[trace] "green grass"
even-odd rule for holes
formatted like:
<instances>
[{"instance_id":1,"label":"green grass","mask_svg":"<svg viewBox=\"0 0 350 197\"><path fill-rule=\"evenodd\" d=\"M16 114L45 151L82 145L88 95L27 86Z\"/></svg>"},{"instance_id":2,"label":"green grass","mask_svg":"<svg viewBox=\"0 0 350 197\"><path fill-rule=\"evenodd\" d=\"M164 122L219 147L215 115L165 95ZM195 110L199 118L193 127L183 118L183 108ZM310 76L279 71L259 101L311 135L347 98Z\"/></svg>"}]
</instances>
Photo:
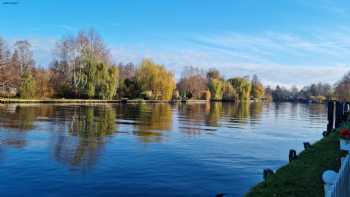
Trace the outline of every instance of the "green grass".
<instances>
[{"instance_id":1,"label":"green grass","mask_svg":"<svg viewBox=\"0 0 350 197\"><path fill-rule=\"evenodd\" d=\"M311 146L313 147L300 153L298 158L287 165L282 167L276 171L274 175L269 176L266 181L264 181L252 188L250 192L245 195L248 197L313 197L324 196L322 177L321 179L322 173L326 170L333 170L338 171L340 164L340 158L346 154L339 150L339 137L338 132L334 132Z\"/></svg>"}]
</instances>

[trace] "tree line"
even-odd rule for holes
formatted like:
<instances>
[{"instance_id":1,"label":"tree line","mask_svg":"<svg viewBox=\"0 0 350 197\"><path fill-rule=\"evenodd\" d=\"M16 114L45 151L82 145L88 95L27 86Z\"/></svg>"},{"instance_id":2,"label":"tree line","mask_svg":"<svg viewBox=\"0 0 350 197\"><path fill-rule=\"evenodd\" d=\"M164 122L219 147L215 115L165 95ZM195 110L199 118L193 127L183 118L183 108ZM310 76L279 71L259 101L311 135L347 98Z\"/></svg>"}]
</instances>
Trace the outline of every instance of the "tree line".
<instances>
[{"instance_id":1,"label":"tree line","mask_svg":"<svg viewBox=\"0 0 350 197\"><path fill-rule=\"evenodd\" d=\"M198 99L228 101L239 101L254 99L272 99L276 101L286 101L308 99L326 99L336 96L342 99L350 99L350 94L347 89L350 85L350 73L333 87L327 84L318 83L299 89L295 87L290 89L279 86L273 89L269 87L265 88L255 74L251 79L247 76L225 79L215 67L207 71L194 67L185 67L180 79L176 81L173 73L167 70L165 66L148 59L144 59L138 64L130 63L126 64L114 62L109 50L99 34L93 30L79 32L75 35L67 36L58 41L53 51L53 59L50 64L44 67L36 65L31 44L27 40L17 41L11 48L6 41L0 38L0 97L18 97L26 99L39 98L72 98L95 99L114 99L127 98L132 99L136 98L158 100L185 99Z\"/></svg>"},{"instance_id":2,"label":"tree line","mask_svg":"<svg viewBox=\"0 0 350 197\"><path fill-rule=\"evenodd\" d=\"M50 65L43 67L37 66L33 57L32 45L26 40L16 42L13 47L9 47L6 41L0 38L0 95L4 97L18 97L26 99L39 98L70 98L103 99L136 98L158 100L185 99L243 100L263 97L264 88L256 76L252 81L247 77L241 77L225 80L215 68L206 72L194 67L186 67L180 80L176 83L174 74L166 69L164 65L159 64L149 59L144 59L140 64L117 64L113 62L110 52L98 33L93 30L82 31L75 35L67 36L58 41L53 51L54 55Z\"/></svg>"},{"instance_id":3,"label":"tree line","mask_svg":"<svg viewBox=\"0 0 350 197\"><path fill-rule=\"evenodd\" d=\"M278 102L282 101L305 102L316 102L320 103L329 100L335 99L343 101L350 101L350 72L344 75L339 81L332 85L327 83L314 83L310 85L299 88L295 86L288 88L277 85L274 89L269 86L265 89L265 94L267 99L273 100Z\"/></svg>"}]
</instances>

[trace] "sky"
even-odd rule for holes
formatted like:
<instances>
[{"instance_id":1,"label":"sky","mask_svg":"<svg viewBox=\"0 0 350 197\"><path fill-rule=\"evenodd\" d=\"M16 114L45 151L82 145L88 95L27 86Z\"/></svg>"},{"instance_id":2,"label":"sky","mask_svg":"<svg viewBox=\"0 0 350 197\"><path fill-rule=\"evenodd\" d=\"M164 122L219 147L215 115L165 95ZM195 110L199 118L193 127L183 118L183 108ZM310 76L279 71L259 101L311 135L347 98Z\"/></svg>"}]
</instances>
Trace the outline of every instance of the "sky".
<instances>
[{"instance_id":1,"label":"sky","mask_svg":"<svg viewBox=\"0 0 350 197\"><path fill-rule=\"evenodd\" d=\"M336 83L350 68L350 2L346 0L223 0L216 1L212 0L86 0L0 0L0 37L8 41L11 46L16 40L28 39L33 47L35 58L38 65L47 66L52 59L55 43L66 35L75 35L79 30L95 29L102 37L113 55L115 62L131 62L138 63L144 58L152 58L155 62L163 64L179 78L184 66L195 66L203 69L218 68L226 78L257 74L263 83L273 86L277 84L288 86L296 85L301 86L316 82ZM14 4L10 2L19 2Z\"/></svg>"}]
</instances>

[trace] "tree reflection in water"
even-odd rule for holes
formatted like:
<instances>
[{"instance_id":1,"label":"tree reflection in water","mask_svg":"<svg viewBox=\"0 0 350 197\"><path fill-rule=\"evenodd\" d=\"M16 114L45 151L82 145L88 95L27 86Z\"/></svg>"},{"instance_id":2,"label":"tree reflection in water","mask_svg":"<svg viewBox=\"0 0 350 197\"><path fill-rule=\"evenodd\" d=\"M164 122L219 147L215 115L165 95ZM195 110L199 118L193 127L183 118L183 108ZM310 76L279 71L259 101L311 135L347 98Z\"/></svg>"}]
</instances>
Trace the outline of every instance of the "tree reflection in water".
<instances>
[{"instance_id":1,"label":"tree reflection in water","mask_svg":"<svg viewBox=\"0 0 350 197\"><path fill-rule=\"evenodd\" d=\"M41 106L37 105L15 105L12 104L8 105L0 105L0 160L4 157L6 148L10 147L15 148L24 148L27 144L26 133L31 130L35 129L35 120L40 117L47 117L51 115L53 111L53 107L45 105Z\"/></svg>"},{"instance_id":2,"label":"tree reflection in water","mask_svg":"<svg viewBox=\"0 0 350 197\"><path fill-rule=\"evenodd\" d=\"M249 123L252 125L258 124L258 122L261 118L261 114L263 110L263 102L256 102L252 103L246 102L233 103L217 102L211 102L213 103L195 104L181 104L178 106L179 116L178 118L181 125L180 128L182 131L190 135L197 135L203 132L212 132L216 130L216 128L223 126L232 127L241 127ZM221 125L220 121L221 122L225 122L229 125Z\"/></svg>"},{"instance_id":3,"label":"tree reflection in water","mask_svg":"<svg viewBox=\"0 0 350 197\"><path fill-rule=\"evenodd\" d=\"M136 131L134 133L141 141L146 143L151 142L158 142L163 141L165 137L164 135L164 131L170 131L172 127L172 113L171 104L145 104L139 105L139 112L138 116L139 120L143 124L136 124L135 127Z\"/></svg>"},{"instance_id":4,"label":"tree reflection in water","mask_svg":"<svg viewBox=\"0 0 350 197\"><path fill-rule=\"evenodd\" d=\"M250 114L249 114L250 116L249 121L250 119L250 124L253 126L258 125L260 121L262 118L262 114L264 107L264 103L262 102L254 102L250 104Z\"/></svg>"},{"instance_id":5,"label":"tree reflection in water","mask_svg":"<svg viewBox=\"0 0 350 197\"><path fill-rule=\"evenodd\" d=\"M107 138L117 132L116 123L120 120L131 120L135 121L133 134L138 137L141 141L146 143L151 142L158 142L164 140L164 137L162 132L171 130L172 124L172 112L170 104L138 104L136 105L117 105L112 107L110 106L82 106L69 109L73 113L64 113L65 115L64 120L71 120L66 122L66 134L59 133L56 138L56 142L54 148L54 156L56 160L67 164L72 167L86 169L95 164L104 147Z\"/></svg>"},{"instance_id":6,"label":"tree reflection in water","mask_svg":"<svg viewBox=\"0 0 350 197\"><path fill-rule=\"evenodd\" d=\"M54 110L54 107L49 105L4 105L0 107L0 128L12 129L14 131L20 132L24 132L32 129L35 128L35 127L34 123L37 118L42 117L48 117L53 114Z\"/></svg>"},{"instance_id":7,"label":"tree reflection in water","mask_svg":"<svg viewBox=\"0 0 350 197\"><path fill-rule=\"evenodd\" d=\"M166 103L140 104L98 105L97 106L71 105L64 106L56 105L5 105L0 107L0 131L6 131L0 133L1 147L14 147L21 148L27 144L26 135L27 131L35 131L42 129L51 136L52 148L55 160L70 166L83 169L90 167L95 164L102 152L108 138L117 132L117 124L121 128L126 129L126 133L135 135L142 143L151 143L163 141L167 139L167 132L172 131L174 114L176 115L179 126L178 129L188 135L197 135L205 133L212 133L221 127L235 127L245 125L250 122L252 124L257 124L262 115L263 103L230 103L212 102L214 103L192 104L185 104L179 103L175 105L171 105ZM37 120L49 122L42 127L37 124ZM318 113L318 109L311 109Z\"/></svg>"},{"instance_id":8,"label":"tree reflection in water","mask_svg":"<svg viewBox=\"0 0 350 197\"><path fill-rule=\"evenodd\" d=\"M231 121L240 124L244 124L248 123L250 116L250 103L246 102L238 102L240 103L235 103L233 107L228 107L229 111L230 111L229 114L231 117Z\"/></svg>"},{"instance_id":9,"label":"tree reflection in water","mask_svg":"<svg viewBox=\"0 0 350 197\"><path fill-rule=\"evenodd\" d=\"M325 116L325 115L327 111L327 107L326 105L314 104L309 104L309 107L305 108L306 112L303 113L306 114L307 114L311 117L309 117L311 121L316 119L312 118L314 117L318 117L319 118L315 120L317 120L321 119L322 115Z\"/></svg>"},{"instance_id":10,"label":"tree reflection in water","mask_svg":"<svg viewBox=\"0 0 350 197\"><path fill-rule=\"evenodd\" d=\"M183 104L182 103L177 105L178 115L179 127L181 131L189 135L195 135L200 134L201 130L202 132L206 123L210 122L210 124L214 124L212 120L207 121L207 115L209 114L210 110L210 103L205 103L197 104L193 103Z\"/></svg>"},{"instance_id":11,"label":"tree reflection in water","mask_svg":"<svg viewBox=\"0 0 350 197\"><path fill-rule=\"evenodd\" d=\"M35 129L35 120L41 117L48 117L53 114L53 110L54 110L52 106L45 105L41 106L37 105L2 105L0 108L0 126L1 136L1 142L0 144L9 147L22 148L27 144L26 139L26 132Z\"/></svg>"},{"instance_id":12,"label":"tree reflection in water","mask_svg":"<svg viewBox=\"0 0 350 197\"><path fill-rule=\"evenodd\" d=\"M105 137L110 136L115 133L116 129L116 122L115 124L116 112L112 107L102 106L104 107L83 106L74 108L74 112L72 114L71 120L68 124L67 135L61 134L57 137L57 142L54 147L54 155L57 161L66 163L73 167L87 168L96 163L97 158L105 143Z\"/></svg>"},{"instance_id":13,"label":"tree reflection in water","mask_svg":"<svg viewBox=\"0 0 350 197\"><path fill-rule=\"evenodd\" d=\"M223 103L221 102L214 102L209 105L210 107L209 112L206 116L205 118L206 124L210 126L217 127L219 126L219 122L223 114Z\"/></svg>"}]
</instances>

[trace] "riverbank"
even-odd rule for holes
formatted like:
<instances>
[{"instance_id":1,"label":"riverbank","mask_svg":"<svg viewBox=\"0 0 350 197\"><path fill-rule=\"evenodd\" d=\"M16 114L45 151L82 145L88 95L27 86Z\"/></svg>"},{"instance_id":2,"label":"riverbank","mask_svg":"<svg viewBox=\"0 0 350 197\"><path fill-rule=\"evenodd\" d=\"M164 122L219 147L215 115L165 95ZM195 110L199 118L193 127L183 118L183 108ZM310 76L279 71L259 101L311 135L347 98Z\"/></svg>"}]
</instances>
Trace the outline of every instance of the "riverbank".
<instances>
[{"instance_id":1,"label":"riverbank","mask_svg":"<svg viewBox=\"0 0 350 197\"><path fill-rule=\"evenodd\" d=\"M297 159L282 167L275 172L275 174L268 176L267 180L260 183L250 190L250 192L246 194L246 197L264 197L279 196L284 197L307 196L313 197L324 196L324 192L323 183L321 178L322 174L325 170L332 170L337 171L340 167L340 158L346 154L339 149L339 136L338 131L333 132L319 141L312 145L310 149L305 150L299 154ZM349 128L350 124L348 122L345 126Z\"/></svg>"},{"instance_id":2,"label":"riverbank","mask_svg":"<svg viewBox=\"0 0 350 197\"><path fill-rule=\"evenodd\" d=\"M55 104L59 103L64 104L84 104L89 103L93 104L98 103L174 103L178 102L193 103L203 103L210 102L207 100L188 100L184 101L180 100L153 100L133 99L108 100L88 99L12 99L14 98L8 99L4 98L0 98L0 103L3 104L7 104L11 103L18 104L24 103L22 104L29 103L50 103Z\"/></svg>"}]
</instances>

